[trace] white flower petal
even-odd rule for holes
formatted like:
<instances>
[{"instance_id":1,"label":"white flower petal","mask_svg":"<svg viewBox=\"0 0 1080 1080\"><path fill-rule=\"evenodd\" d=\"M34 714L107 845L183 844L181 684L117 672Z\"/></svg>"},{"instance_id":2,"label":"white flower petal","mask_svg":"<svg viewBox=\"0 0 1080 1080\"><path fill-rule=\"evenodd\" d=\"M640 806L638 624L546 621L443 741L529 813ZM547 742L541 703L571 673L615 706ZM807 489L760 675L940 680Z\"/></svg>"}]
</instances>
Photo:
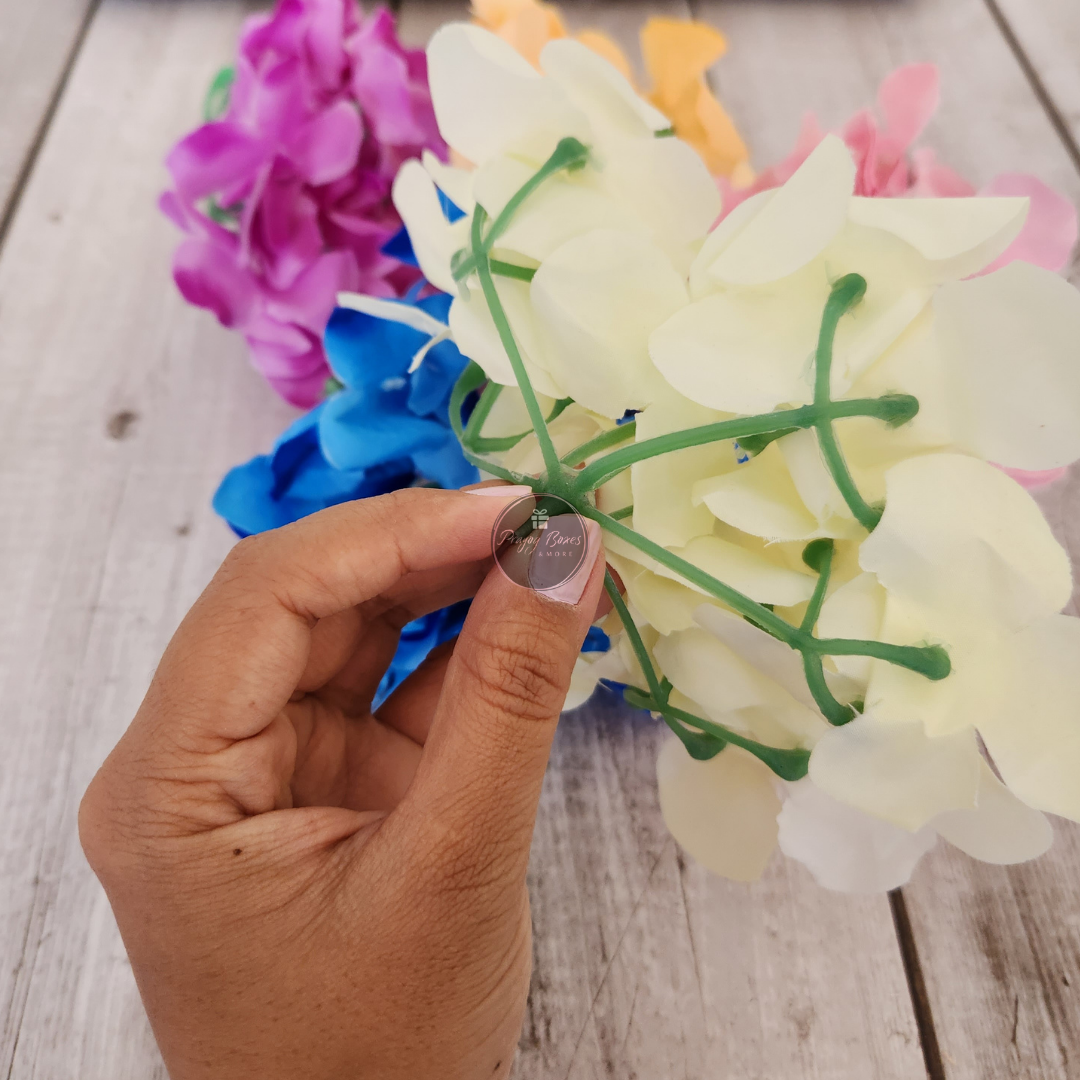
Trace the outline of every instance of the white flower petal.
<instances>
[{"instance_id":1,"label":"white flower petal","mask_svg":"<svg viewBox=\"0 0 1080 1080\"><path fill-rule=\"evenodd\" d=\"M643 570L631 579L623 576L628 596L646 619L662 635L668 635L677 631L689 629L695 625L694 614L702 604L701 594L676 581L648 570Z\"/></svg>"},{"instance_id":2,"label":"white flower petal","mask_svg":"<svg viewBox=\"0 0 1080 1080\"><path fill-rule=\"evenodd\" d=\"M823 534L818 521L801 500L779 449L774 443L748 462L729 473L699 481L691 491L694 502L703 502L717 518L749 534L772 540L800 540L809 539Z\"/></svg>"},{"instance_id":3,"label":"white flower petal","mask_svg":"<svg viewBox=\"0 0 1080 1080\"><path fill-rule=\"evenodd\" d=\"M943 811L975 807L979 783L980 757L974 731L970 728L941 738L928 738L921 722L884 723L868 713L826 733L814 746L808 775L815 785L834 799L914 833Z\"/></svg>"},{"instance_id":4,"label":"white flower petal","mask_svg":"<svg viewBox=\"0 0 1080 1080\"><path fill-rule=\"evenodd\" d=\"M467 299L457 296L451 306L448 320L455 343L461 352L481 366L490 379L503 385L516 386L517 380L482 293L478 288L474 288ZM505 311L531 382L537 392L554 399L567 396L537 360L540 350L537 342L533 311L529 299L529 283L509 278L496 278L495 286Z\"/></svg>"},{"instance_id":5,"label":"white flower petal","mask_svg":"<svg viewBox=\"0 0 1080 1080\"><path fill-rule=\"evenodd\" d=\"M654 362L668 381L686 397L710 408L744 414L767 412L782 403L802 404L813 400L811 363L816 346L822 312L831 287L823 264L818 261L799 271L796 276L769 287L729 290L708 295L677 312L652 335L649 345Z\"/></svg>"},{"instance_id":6,"label":"white flower petal","mask_svg":"<svg viewBox=\"0 0 1080 1080\"><path fill-rule=\"evenodd\" d=\"M932 824L940 836L972 857L984 862L1000 865L1010 865L1037 858L1049 849L1053 841L1053 829L1046 817L1040 812L1024 804L999 781L985 761L980 761L980 778L977 807L948 811L935 818Z\"/></svg>"},{"instance_id":7,"label":"white flower petal","mask_svg":"<svg viewBox=\"0 0 1080 1080\"><path fill-rule=\"evenodd\" d=\"M428 280L439 289L452 293L458 291L450 269L452 255L468 242L468 219L462 219L452 224L448 223L441 207L434 181L418 160L404 162L393 184L393 201L405 225L421 269Z\"/></svg>"},{"instance_id":8,"label":"white flower petal","mask_svg":"<svg viewBox=\"0 0 1080 1080\"><path fill-rule=\"evenodd\" d=\"M817 635L822 638L844 638L860 640L879 640L886 598L885 590L879 584L875 574L863 573L840 586L824 602L817 623ZM850 656L837 656L831 658L838 671L864 686L869 678L873 661L868 657Z\"/></svg>"},{"instance_id":9,"label":"white flower petal","mask_svg":"<svg viewBox=\"0 0 1080 1080\"><path fill-rule=\"evenodd\" d=\"M671 126L668 118L639 96L624 76L606 60L585 45L571 38L560 38L550 42L541 50L540 63L543 71L588 118L594 128L611 130L627 136L643 138Z\"/></svg>"},{"instance_id":10,"label":"white flower petal","mask_svg":"<svg viewBox=\"0 0 1080 1080\"><path fill-rule=\"evenodd\" d=\"M652 331L687 301L685 285L662 251L636 234L599 229L580 235L562 246L542 264L532 281L531 296L538 328L543 341L545 367L576 401L602 415L617 419L629 408L645 408L663 388L662 380L649 358L647 341Z\"/></svg>"},{"instance_id":11,"label":"white flower petal","mask_svg":"<svg viewBox=\"0 0 1080 1080\"><path fill-rule=\"evenodd\" d=\"M606 148L606 157L599 175L608 191L623 202L632 216L650 229L653 241L665 251L680 274L686 276L698 246L720 213L721 206L719 190L700 157L690 146L676 138L620 140Z\"/></svg>"},{"instance_id":12,"label":"white flower petal","mask_svg":"<svg viewBox=\"0 0 1080 1080\"><path fill-rule=\"evenodd\" d=\"M924 258L933 263L937 280L967 277L986 266L1007 248L1019 233L1027 216L1029 200L1025 198L966 198L906 199L853 197L848 212L853 223L891 232L916 249Z\"/></svg>"},{"instance_id":13,"label":"white flower petal","mask_svg":"<svg viewBox=\"0 0 1080 1080\"><path fill-rule=\"evenodd\" d=\"M1056 614L1034 624L1008 641L1006 661L1008 668L1003 694L996 701L997 708L983 717L978 727L992 758L1009 789L1031 807L1080 821L1080 690L1080 619Z\"/></svg>"},{"instance_id":14,"label":"white flower petal","mask_svg":"<svg viewBox=\"0 0 1080 1080\"><path fill-rule=\"evenodd\" d=\"M691 502L691 489L698 480L733 470L738 462L731 439L658 456L634 464L630 470L633 493L634 526L644 536L663 546L682 547L694 537L711 533L715 519L707 507ZM654 402L636 416L636 441L640 442L675 432L720 422L730 416L701 406L679 394L671 387L664 385Z\"/></svg>"},{"instance_id":15,"label":"white flower petal","mask_svg":"<svg viewBox=\"0 0 1080 1080\"><path fill-rule=\"evenodd\" d=\"M520 390L515 386L504 385L485 419L481 429L481 435L490 438L499 438L523 434L532 430L531 418ZM546 417L552 411L555 399L538 393L537 398L542 412Z\"/></svg>"},{"instance_id":16,"label":"white flower petal","mask_svg":"<svg viewBox=\"0 0 1080 1080\"><path fill-rule=\"evenodd\" d=\"M838 137L829 134L818 146L786 184L769 201L762 201L758 213L739 230L709 264L708 273L719 283L734 285L756 285L776 281L797 271L821 253L845 223L855 180L855 166L849 150Z\"/></svg>"},{"instance_id":17,"label":"white flower petal","mask_svg":"<svg viewBox=\"0 0 1080 1080\"><path fill-rule=\"evenodd\" d=\"M1029 470L1042 470L1064 465L1080 457L1080 294L1072 285L1048 271L1022 262L1015 262L988 276L944 286L934 303L956 443L1002 465Z\"/></svg>"},{"instance_id":18,"label":"white flower petal","mask_svg":"<svg viewBox=\"0 0 1080 1080\"><path fill-rule=\"evenodd\" d=\"M912 833L838 802L816 787L808 777L786 786L787 795L778 818L778 843L784 854L804 864L823 888L850 893L872 893L889 891L906 883L920 858L934 846L937 836L931 826Z\"/></svg>"},{"instance_id":19,"label":"white flower petal","mask_svg":"<svg viewBox=\"0 0 1080 1080\"><path fill-rule=\"evenodd\" d=\"M825 723L819 715L791 695L777 682L753 666L707 631L693 628L658 639L653 651L664 674L679 691L700 704L707 718L719 723L728 723L731 715L745 709L759 709L770 715L781 728L789 733L787 745L798 745L819 735Z\"/></svg>"},{"instance_id":20,"label":"white flower petal","mask_svg":"<svg viewBox=\"0 0 1080 1080\"><path fill-rule=\"evenodd\" d=\"M763 872L775 847L777 832L776 818L780 805L769 769L754 757L732 745L709 761L694 761L678 739L673 737L663 746L656 764L660 803L665 823L676 840L695 860L713 872L737 881L754 882Z\"/></svg>"},{"instance_id":21,"label":"white flower petal","mask_svg":"<svg viewBox=\"0 0 1080 1080\"><path fill-rule=\"evenodd\" d=\"M575 136L587 144L591 134L585 115L573 107L562 90L552 80L542 78L513 47L490 32L465 24L452 22L440 28L432 38L427 49L429 82L438 126L447 143L473 163L482 163L498 152L519 152L539 165L550 155L560 137Z\"/></svg>"},{"instance_id":22,"label":"white flower petal","mask_svg":"<svg viewBox=\"0 0 1080 1080\"><path fill-rule=\"evenodd\" d=\"M471 214L474 205L473 188L474 172L444 163L432 151L424 149L422 156L422 164L437 186L450 200L457 207L467 214Z\"/></svg>"},{"instance_id":23,"label":"white flower petal","mask_svg":"<svg viewBox=\"0 0 1080 1080\"><path fill-rule=\"evenodd\" d=\"M773 680L797 701L816 711L817 705L807 685L800 654L743 618L720 608L704 605L695 610L695 621L755 669Z\"/></svg>"},{"instance_id":24,"label":"white flower petal","mask_svg":"<svg viewBox=\"0 0 1080 1080\"><path fill-rule=\"evenodd\" d=\"M808 600L812 594L816 579L809 574L793 570L763 553L714 535L694 537L684 548L674 549L673 553L719 580L744 593L756 601L783 607L795 606ZM683 582L682 577L664 567L661 572ZM712 595L690 582L685 583L705 595Z\"/></svg>"},{"instance_id":25,"label":"white flower petal","mask_svg":"<svg viewBox=\"0 0 1080 1080\"><path fill-rule=\"evenodd\" d=\"M1068 602L1073 587L1068 556L1055 540L1036 503L1022 487L993 466L960 454L934 454L910 459L891 468L886 476L886 509L878 526L862 545L859 564L876 575L888 590L934 610L980 611L1014 629L1059 610Z\"/></svg>"}]
</instances>

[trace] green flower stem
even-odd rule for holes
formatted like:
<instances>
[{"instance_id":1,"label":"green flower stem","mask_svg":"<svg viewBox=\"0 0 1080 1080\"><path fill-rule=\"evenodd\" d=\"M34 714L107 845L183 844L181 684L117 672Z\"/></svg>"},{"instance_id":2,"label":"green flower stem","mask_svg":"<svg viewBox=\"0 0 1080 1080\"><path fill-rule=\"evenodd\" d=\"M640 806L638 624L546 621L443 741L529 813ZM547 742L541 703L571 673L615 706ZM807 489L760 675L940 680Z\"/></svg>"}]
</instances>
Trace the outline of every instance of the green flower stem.
<instances>
[{"instance_id":1,"label":"green flower stem","mask_svg":"<svg viewBox=\"0 0 1080 1080\"><path fill-rule=\"evenodd\" d=\"M873 640L847 639L828 639L812 638L813 649L825 656L850 655L865 656L880 659L920 674L932 681L940 681L951 673L951 663L948 652L942 647L937 645L917 646L901 646Z\"/></svg>"},{"instance_id":2,"label":"green flower stem","mask_svg":"<svg viewBox=\"0 0 1080 1080\"><path fill-rule=\"evenodd\" d=\"M613 520L620 521L632 516L634 509L633 504L612 512L610 516L611 516Z\"/></svg>"},{"instance_id":3,"label":"green flower stem","mask_svg":"<svg viewBox=\"0 0 1080 1080\"><path fill-rule=\"evenodd\" d=\"M815 405L821 407L831 401L831 368L836 332L840 319L862 300L867 288L866 280L858 274L848 274L835 283L824 310L815 361ZM814 426L822 455L837 486L850 510L863 527L872 532L880 520L882 509L870 506L859 492L835 435L830 417L822 415Z\"/></svg>"},{"instance_id":4,"label":"green flower stem","mask_svg":"<svg viewBox=\"0 0 1080 1080\"><path fill-rule=\"evenodd\" d=\"M671 715L671 707L667 704L672 684L666 679L659 681L641 636L610 572L605 571L605 588L621 621L650 688L649 694L645 694L632 687L627 687L624 692L625 699L638 706L660 714L669 727L680 739L692 757L698 760L709 760L724 749L726 740L712 733L690 730ZM693 718L703 728L707 722Z\"/></svg>"},{"instance_id":5,"label":"green flower stem","mask_svg":"<svg viewBox=\"0 0 1080 1080\"><path fill-rule=\"evenodd\" d=\"M587 503L577 506L579 513L596 521L607 531L624 540L729 606L739 614L752 620L773 636L793 646L799 631L767 608L687 561L679 557Z\"/></svg>"},{"instance_id":6,"label":"green flower stem","mask_svg":"<svg viewBox=\"0 0 1080 1080\"><path fill-rule=\"evenodd\" d=\"M462 440L465 445L477 452L484 452L486 448L481 445L482 438L479 434L503 388L502 385L488 380L473 411L465 428Z\"/></svg>"},{"instance_id":7,"label":"green flower stem","mask_svg":"<svg viewBox=\"0 0 1080 1080\"><path fill-rule=\"evenodd\" d=\"M490 259L489 264L493 274L527 282L531 282L536 273L536 268L523 267L500 260Z\"/></svg>"},{"instance_id":8,"label":"green flower stem","mask_svg":"<svg viewBox=\"0 0 1080 1080\"><path fill-rule=\"evenodd\" d=\"M675 726L672 720L696 727L715 740L738 746L752 754L764 763L783 780L795 781L807 776L810 752L802 748L785 749L769 746L743 736L728 728L667 704L658 707L656 701L632 687L625 691L626 700L631 704L655 712L660 712L671 728L682 738L685 730Z\"/></svg>"},{"instance_id":9,"label":"green flower stem","mask_svg":"<svg viewBox=\"0 0 1080 1080\"><path fill-rule=\"evenodd\" d=\"M482 245L482 251L486 256L496 241L508 227L520 206L547 178L564 169L573 171L584 166L588 159L589 152L587 147L574 137L568 137L560 140L552 154L540 169L516 191L495 219ZM463 252L453 261L452 270L455 281L462 281L480 265L475 245L471 253Z\"/></svg>"},{"instance_id":10,"label":"green flower stem","mask_svg":"<svg viewBox=\"0 0 1080 1080\"><path fill-rule=\"evenodd\" d=\"M463 456L472 464L515 485L523 484L532 486L535 482L534 478L524 476L488 460L469 449L465 439L465 433L461 420L461 409L468 394L480 387L486 379L485 372L474 362L470 362L455 384L451 394L449 405L449 417L452 429L461 444Z\"/></svg>"},{"instance_id":11,"label":"green flower stem","mask_svg":"<svg viewBox=\"0 0 1080 1080\"><path fill-rule=\"evenodd\" d=\"M939 646L901 646L877 641L849 639L819 639L787 622L768 608L624 525L586 502L576 505L582 515L597 521L607 531L617 536L722 602L776 638L799 652L812 652L822 655L860 655L878 658L913 671L935 681L945 678L952 669L947 652Z\"/></svg>"},{"instance_id":12,"label":"green flower stem","mask_svg":"<svg viewBox=\"0 0 1080 1080\"><path fill-rule=\"evenodd\" d=\"M477 204L473 216L471 241L477 271L486 302L513 370L542 453L548 478L556 482L562 475L558 454L555 448L505 312L496 290L482 243L482 227L488 216L483 207Z\"/></svg>"},{"instance_id":13,"label":"green flower stem","mask_svg":"<svg viewBox=\"0 0 1080 1080\"><path fill-rule=\"evenodd\" d=\"M810 405L696 427L648 439L613 452L592 463L579 473L574 482L577 491L584 492L594 490L636 462L679 450L714 442L778 432L785 434L798 429L816 427L824 420L861 416L877 418L894 427L912 418L918 410L918 401L908 395L887 395L880 398L854 399Z\"/></svg>"},{"instance_id":14,"label":"green flower stem","mask_svg":"<svg viewBox=\"0 0 1080 1080\"><path fill-rule=\"evenodd\" d=\"M513 435L500 437L486 437L479 434L496 400L504 387L489 380L465 428L461 441L465 447L475 453L503 452L512 448L533 432L530 430ZM551 423L573 400L569 398L557 400L551 412L546 418L546 422Z\"/></svg>"},{"instance_id":15,"label":"green flower stem","mask_svg":"<svg viewBox=\"0 0 1080 1080\"><path fill-rule=\"evenodd\" d=\"M563 464L573 467L579 465L598 452L633 438L636 432L636 421L631 420L610 430L603 432L572 450L561 459Z\"/></svg>"},{"instance_id":16,"label":"green flower stem","mask_svg":"<svg viewBox=\"0 0 1080 1080\"><path fill-rule=\"evenodd\" d=\"M622 622L650 689L654 700L666 702L666 695L662 690L647 650L641 637L610 571L605 570L605 588Z\"/></svg>"}]
</instances>

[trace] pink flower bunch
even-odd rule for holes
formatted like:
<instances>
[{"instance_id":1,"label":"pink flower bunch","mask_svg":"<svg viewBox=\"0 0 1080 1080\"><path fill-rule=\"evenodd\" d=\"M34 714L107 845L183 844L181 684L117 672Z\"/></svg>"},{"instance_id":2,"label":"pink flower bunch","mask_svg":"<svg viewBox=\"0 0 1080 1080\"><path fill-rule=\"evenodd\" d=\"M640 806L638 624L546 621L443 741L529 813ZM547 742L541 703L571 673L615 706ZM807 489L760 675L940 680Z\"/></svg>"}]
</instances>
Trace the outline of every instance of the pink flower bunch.
<instances>
[{"instance_id":1,"label":"pink flower bunch","mask_svg":"<svg viewBox=\"0 0 1080 1080\"><path fill-rule=\"evenodd\" d=\"M271 14L252 17L243 29L227 110L176 144L166 161L175 188L162 197L161 208L186 234L174 257L174 278L187 301L212 311L224 325L244 334L254 364L288 402L308 408L320 400L329 371L321 339L340 290L385 297L401 296L420 277L417 269L383 253L382 248L402 225L389 196L399 165L429 149L445 160L446 146L439 134L430 99L424 52L401 47L391 14L382 8L365 18L355 0L281 0Z\"/></svg>"},{"instance_id":2,"label":"pink flower bunch","mask_svg":"<svg viewBox=\"0 0 1080 1080\"><path fill-rule=\"evenodd\" d=\"M883 81L877 98L881 120L869 109L855 114L838 133L851 151L857 166L855 195L871 197L951 197L988 196L1029 197L1031 207L1023 229L1011 246L981 273L989 273L1018 258L1058 273L1067 266L1078 236L1077 210L1069 201L1033 175L1014 173L1001 174L980 190L952 170L938 162L933 148L911 148L939 106L941 80L934 64L914 64L899 68ZM787 158L761 173L752 185L736 189L727 179L720 179L724 217L752 195L783 185L796 171L826 135L813 113L805 114L795 148ZM1039 487L1060 477L1067 471L1063 468L1040 472L1005 470L1026 487Z\"/></svg>"}]
</instances>

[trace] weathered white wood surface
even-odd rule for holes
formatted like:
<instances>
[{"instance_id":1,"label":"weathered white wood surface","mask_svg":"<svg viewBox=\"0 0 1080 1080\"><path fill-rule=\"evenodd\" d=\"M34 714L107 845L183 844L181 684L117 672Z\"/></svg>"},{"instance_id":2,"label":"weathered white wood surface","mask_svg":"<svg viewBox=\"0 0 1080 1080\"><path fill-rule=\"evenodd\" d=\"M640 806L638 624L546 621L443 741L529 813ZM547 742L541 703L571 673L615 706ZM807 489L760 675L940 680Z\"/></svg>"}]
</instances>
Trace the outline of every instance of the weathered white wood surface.
<instances>
[{"instance_id":1,"label":"weathered white wood surface","mask_svg":"<svg viewBox=\"0 0 1080 1080\"><path fill-rule=\"evenodd\" d=\"M724 99L750 136L758 164L771 162L791 149L802 111L813 108L826 126L837 126L857 109L873 104L879 80L902 62L935 61L942 69L943 105L923 139L947 162L980 186L1002 171L1030 171L1080 203L1080 174L983 0L915 0L905 3L751 0L698 0L696 11L729 32L734 47L717 74ZM951 1080L1068 1080L1080 1072L1080 827L1057 820L1058 842L1049 854L1031 865L1006 870L980 864L943 844L920 867L904 894L941 1056L942 1073ZM1080 466L1037 495L1059 539L1069 548L1080 586ZM1003 6L1031 27L1036 9L1046 18L1047 38L1057 38L1059 67L1076 66L1077 50L1068 51L1069 32L1080 45L1080 9L1070 0L1005 0ZM1074 112L1080 116L1080 90L1071 99Z\"/></svg>"},{"instance_id":2,"label":"weathered white wood surface","mask_svg":"<svg viewBox=\"0 0 1080 1080\"><path fill-rule=\"evenodd\" d=\"M6 513L0 529L0 681L4 703L0 768L0 1076L54 1080L131 1080L164 1077L108 907L79 854L74 825L78 795L131 716L171 631L232 541L207 504L224 469L267 447L290 415L245 363L241 344L175 295L167 269L175 237L153 208L166 146L197 120L202 87L230 53L245 5L239 0L105 0L85 43L0 257L0 487ZM778 860L753 888L722 882L685 863L658 818L653 767L660 731L601 700L563 720L543 798L531 874L537 972L516 1075L520 1080L610 1078L732 1080L905 1080L926 1075L888 902L822 893L801 869ZM696 5L732 42L718 73L725 101L750 134L759 165L786 153L807 106L833 124L871 101L879 78L904 60L935 59L944 67L946 103L927 140L976 182L1005 169L1030 169L1080 201L1080 179L981 0L910 0L906 3L745 0ZM1059 848L1038 864L1003 872L939 851L905 893L948 1080L1055 1080L1075 1075L1079 1038L1078 830L1063 830ZM603 27L636 58L636 28L657 3L594 0L566 5L571 24ZM466 5L406 0L402 30L417 42ZM1077 477L1047 499L1061 536L1078 551Z\"/></svg>"},{"instance_id":3,"label":"weathered white wood surface","mask_svg":"<svg viewBox=\"0 0 1080 1080\"><path fill-rule=\"evenodd\" d=\"M1068 130L1074 158L1080 168L1080 5L1073 0L988 0L991 9L1003 25L1003 29L1045 93L1052 110Z\"/></svg>"},{"instance_id":4,"label":"weathered white wood surface","mask_svg":"<svg viewBox=\"0 0 1080 1080\"><path fill-rule=\"evenodd\" d=\"M79 794L134 712L166 639L233 541L207 505L221 471L272 440L288 415L245 363L241 347L206 314L186 307L170 284L169 263L176 236L154 207L165 178L160 162L170 142L198 120L201 90L233 46L243 5L229 0L174 3L106 0L95 19L7 239L0 263L0 490L4 512L0 526L0 663L4 708L0 784L0 1076L29 1080L134 1080L163 1075L111 914L80 853L74 825Z\"/></svg>"},{"instance_id":5,"label":"weathered white wood surface","mask_svg":"<svg viewBox=\"0 0 1080 1080\"><path fill-rule=\"evenodd\" d=\"M73 52L77 47L88 16L97 0L0 0L0 222L4 221L13 195L23 174L24 167L45 126Z\"/></svg>"}]
</instances>

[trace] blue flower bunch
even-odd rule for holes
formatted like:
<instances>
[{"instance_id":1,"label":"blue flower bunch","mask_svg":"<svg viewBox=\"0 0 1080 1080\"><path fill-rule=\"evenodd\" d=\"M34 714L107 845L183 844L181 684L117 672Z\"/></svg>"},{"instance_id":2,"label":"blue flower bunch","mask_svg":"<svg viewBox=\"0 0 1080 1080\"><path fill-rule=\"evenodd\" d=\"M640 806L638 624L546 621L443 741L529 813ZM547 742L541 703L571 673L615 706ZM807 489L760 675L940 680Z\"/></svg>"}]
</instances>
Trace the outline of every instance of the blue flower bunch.
<instances>
[{"instance_id":1,"label":"blue flower bunch","mask_svg":"<svg viewBox=\"0 0 1080 1080\"><path fill-rule=\"evenodd\" d=\"M460 487L480 479L476 469L467 462L449 425L448 407L452 387L468 362L451 341L438 341L431 328L446 321L452 297L442 293L418 299L415 292L401 301L380 301L414 310L399 312L405 322L345 307L335 309L323 339L338 390L290 426L279 438L271 451L229 471L214 496L213 507L241 537L278 527L333 505L413 486ZM376 706L417 667L432 648L459 633L469 604L463 603L426 615L403 628L399 649L376 694ZM412 361L426 347L423 361L416 367Z\"/></svg>"}]
</instances>

